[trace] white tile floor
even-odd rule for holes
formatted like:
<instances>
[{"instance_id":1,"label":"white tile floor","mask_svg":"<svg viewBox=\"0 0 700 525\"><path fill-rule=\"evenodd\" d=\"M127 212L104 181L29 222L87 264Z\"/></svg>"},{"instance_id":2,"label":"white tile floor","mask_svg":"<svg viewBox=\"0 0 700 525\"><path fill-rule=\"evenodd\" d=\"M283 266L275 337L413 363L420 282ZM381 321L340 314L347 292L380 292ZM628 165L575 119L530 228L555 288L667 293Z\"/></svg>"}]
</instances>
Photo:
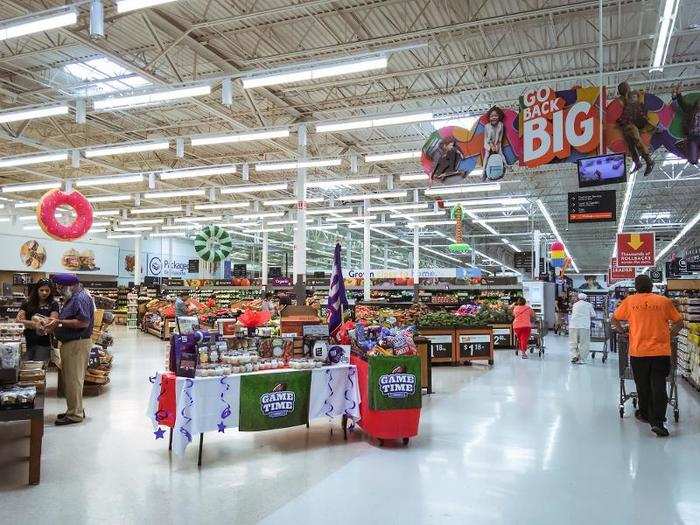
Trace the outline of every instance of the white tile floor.
<instances>
[{"instance_id":1,"label":"white tile floor","mask_svg":"<svg viewBox=\"0 0 700 525\"><path fill-rule=\"evenodd\" d=\"M606 365L570 366L567 358L564 338L549 336L547 357L522 361L507 351L498 352L495 367L434 368L435 394L424 398L420 435L407 446L376 447L357 431L346 444L337 430L331 437L329 421L313 421L310 430L299 428L261 433L207 434L203 469L196 468L196 447L189 447L186 458L169 457L165 440L156 441L144 413L149 386L148 375L162 367L164 344L151 336L122 329L116 330L115 366L107 393L86 401L88 419L82 426L52 427L52 416L65 406L57 399L48 399L41 486L25 487L27 443L24 426L0 425L0 523L35 524L132 523L247 523L425 524L691 524L700 523L700 394L681 386L681 423L670 423L671 439L658 439L629 415L620 421L617 410L617 362L614 354Z\"/></svg>"}]
</instances>

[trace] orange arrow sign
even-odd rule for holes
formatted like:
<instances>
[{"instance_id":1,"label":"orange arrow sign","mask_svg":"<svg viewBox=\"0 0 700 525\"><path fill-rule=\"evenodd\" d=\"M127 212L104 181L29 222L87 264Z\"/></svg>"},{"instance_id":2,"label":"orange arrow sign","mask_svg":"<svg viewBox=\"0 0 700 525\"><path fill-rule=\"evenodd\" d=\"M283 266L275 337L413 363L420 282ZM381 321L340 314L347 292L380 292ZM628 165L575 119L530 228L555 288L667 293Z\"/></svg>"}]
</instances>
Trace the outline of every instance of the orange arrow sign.
<instances>
[{"instance_id":1,"label":"orange arrow sign","mask_svg":"<svg viewBox=\"0 0 700 525\"><path fill-rule=\"evenodd\" d=\"M638 250L644 243L645 242L641 240L640 235L640 234L630 234L630 239L627 244L634 250Z\"/></svg>"}]
</instances>

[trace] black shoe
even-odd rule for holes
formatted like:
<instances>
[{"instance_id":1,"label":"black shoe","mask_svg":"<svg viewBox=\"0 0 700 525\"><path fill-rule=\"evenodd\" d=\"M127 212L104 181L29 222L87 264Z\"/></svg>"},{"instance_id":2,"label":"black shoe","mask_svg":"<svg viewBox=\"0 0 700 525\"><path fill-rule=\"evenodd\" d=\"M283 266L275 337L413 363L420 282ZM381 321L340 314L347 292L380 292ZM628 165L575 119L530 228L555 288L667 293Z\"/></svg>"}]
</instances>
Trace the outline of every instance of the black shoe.
<instances>
[{"instance_id":1,"label":"black shoe","mask_svg":"<svg viewBox=\"0 0 700 525\"><path fill-rule=\"evenodd\" d=\"M657 436L658 437L668 437L669 435L669 431L662 425L660 426L652 426L651 429Z\"/></svg>"},{"instance_id":2,"label":"black shoe","mask_svg":"<svg viewBox=\"0 0 700 525\"><path fill-rule=\"evenodd\" d=\"M646 416L642 414L641 409L640 411L639 409L635 411L635 418L640 421L646 423L648 423L648 420Z\"/></svg>"},{"instance_id":3,"label":"black shoe","mask_svg":"<svg viewBox=\"0 0 700 525\"><path fill-rule=\"evenodd\" d=\"M65 419L67 415L67 413L61 413L56 415L57 419ZM83 419L86 418L86 414L84 409L83 412Z\"/></svg>"},{"instance_id":4,"label":"black shoe","mask_svg":"<svg viewBox=\"0 0 700 525\"><path fill-rule=\"evenodd\" d=\"M59 418L55 420L55 426L61 426L75 424L80 423L83 421L81 420L74 420L66 417L64 418Z\"/></svg>"},{"instance_id":5,"label":"black shoe","mask_svg":"<svg viewBox=\"0 0 700 525\"><path fill-rule=\"evenodd\" d=\"M655 164L653 160L652 161L651 159L646 161L646 168L643 174L643 176L646 176L650 174L653 169Z\"/></svg>"},{"instance_id":6,"label":"black shoe","mask_svg":"<svg viewBox=\"0 0 700 525\"><path fill-rule=\"evenodd\" d=\"M579 362L579 358L577 357L575 357L571 359L571 364L577 364Z\"/></svg>"}]
</instances>

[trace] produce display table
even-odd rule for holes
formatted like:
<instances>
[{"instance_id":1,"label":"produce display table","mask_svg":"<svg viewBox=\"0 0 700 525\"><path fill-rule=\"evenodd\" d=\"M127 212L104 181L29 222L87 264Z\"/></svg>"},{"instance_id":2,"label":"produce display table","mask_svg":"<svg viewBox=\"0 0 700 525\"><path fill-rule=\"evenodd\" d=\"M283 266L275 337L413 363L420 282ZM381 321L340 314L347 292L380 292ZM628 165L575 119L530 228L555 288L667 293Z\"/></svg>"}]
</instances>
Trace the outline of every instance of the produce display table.
<instances>
[{"instance_id":1,"label":"produce display table","mask_svg":"<svg viewBox=\"0 0 700 525\"><path fill-rule=\"evenodd\" d=\"M494 365L494 329L488 326L465 328L445 328L421 329L419 334L429 340L428 348L432 363L469 364L474 361L481 360L488 361L489 365Z\"/></svg>"},{"instance_id":2,"label":"produce display table","mask_svg":"<svg viewBox=\"0 0 700 525\"><path fill-rule=\"evenodd\" d=\"M494 324L490 326L493 330L493 344L495 349L510 349L514 347L514 340L512 332L512 324Z\"/></svg>"},{"instance_id":3,"label":"produce display table","mask_svg":"<svg viewBox=\"0 0 700 525\"><path fill-rule=\"evenodd\" d=\"M0 422L11 422L29 420L31 425L30 430L29 480L29 484L35 485L40 483L41 459L42 444L44 428L44 399L43 395L36 394L33 408L5 410L0 410Z\"/></svg>"},{"instance_id":4,"label":"produce display table","mask_svg":"<svg viewBox=\"0 0 700 525\"><path fill-rule=\"evenodd\" d=\"M359 390L361 398L359 426L371 436L378 439L381 447L386 439L402 439L406 445L410 438L418 434L421 407L420 374L419 357L370 357L369 362L351 353L351 364L357 367ZM412 383L404 381L406 376L413 376ZM395 380L388 376L404 376ZM405 366L409 361L414 361L413 365ZM372 371L372 367L381 367L381 369Z\"/></svg>"},{"instance_id":5,"label":"produce display table","mask_svg":"<svg viewBox=\"0 0 700 525\"><path fill-rule=\"evenodd\" d=\"M445 329L420 329L420 335L428 339L428 349L431 359L431 363L454 363L455 329L447 328Z\"/></svg>"},{"instance_id":6,"label":"produce display table","mask_svg":"<svg viewBox=\"0 0 700 525\"><path fill-rule=\"evenodd\" d=\"M198 465L201 465L203 433L215 430L222 433L227 429L237 428L241 431L254 431L276 429L308 424L309 420L324 417L342 416L356 420L360 418L360 395L356 366L341 364L307 370L281 369L213 377L199 377L193 378L177 377L172 373L157 374L149 380L153 383L147 415L158 428L155 433L156 439L163 438L165 432L159 425L170 427L170 445L177 455L182 455L197 433L200 437Z\"/></svg>"}]
</instances>

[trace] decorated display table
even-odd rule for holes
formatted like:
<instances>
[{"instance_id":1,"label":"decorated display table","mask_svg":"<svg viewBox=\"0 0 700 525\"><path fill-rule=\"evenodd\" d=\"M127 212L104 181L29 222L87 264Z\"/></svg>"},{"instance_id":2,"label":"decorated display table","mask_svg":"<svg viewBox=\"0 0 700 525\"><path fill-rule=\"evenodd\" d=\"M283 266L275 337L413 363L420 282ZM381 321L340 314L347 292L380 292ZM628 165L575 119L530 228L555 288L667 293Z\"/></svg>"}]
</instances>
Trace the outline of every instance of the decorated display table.
<instances>
[{"instance_id":1,"label":"decorated display table","mask_svg":"<svg viewBox=\"0 0 700 525\"><path fill-rule=\"evenodd\" d=\"M153 421L156 439L163 438L166 430L160 427L170 427L171 448L180 456L199 433L199 465L201 461L203 433L215 430L222 433L229 429L237 428L241 431L255 431L276 429L308 424L309 420L325 417L342 416L356 420L360 419L360 392L358 384L356 367L347 363L308 370L281 369L212 377L179 378L172 373L159 373L149 379L153 384L147 412L147 416Z\"/></svg>"}]
</instances>

